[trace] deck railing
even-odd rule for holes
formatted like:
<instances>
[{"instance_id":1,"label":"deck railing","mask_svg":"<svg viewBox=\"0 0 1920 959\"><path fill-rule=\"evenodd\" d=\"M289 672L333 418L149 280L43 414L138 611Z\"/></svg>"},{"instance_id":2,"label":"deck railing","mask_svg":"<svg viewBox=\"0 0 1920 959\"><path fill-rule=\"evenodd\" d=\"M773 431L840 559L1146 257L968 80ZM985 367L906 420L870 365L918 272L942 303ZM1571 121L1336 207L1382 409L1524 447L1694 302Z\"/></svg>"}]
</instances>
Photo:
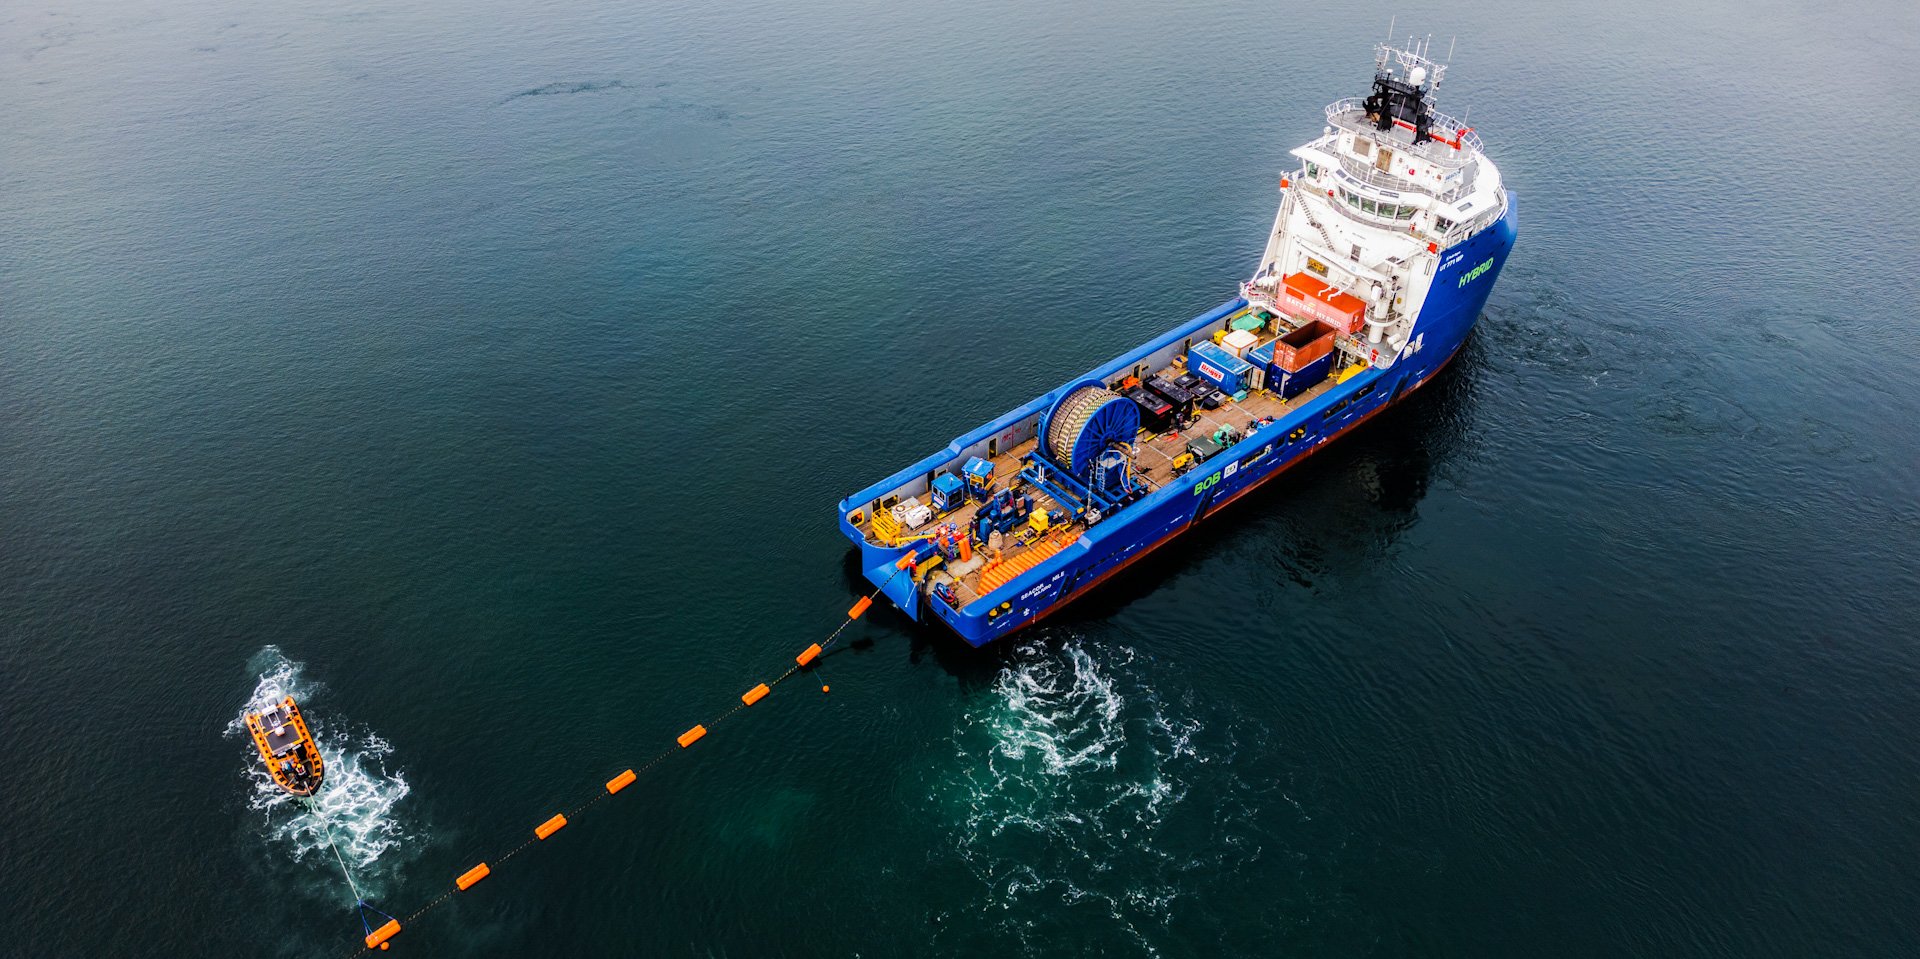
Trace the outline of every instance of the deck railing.
<instances>
[{"instance_id":1,"label":"deck railing","mask_svg":"<svg viewBox=\"0 0 1920 959\"><path fill-rule=\"evenodd\" d=\"M881 544L890 546L897 545L901 539L901 525L888 510L883 508L874 510L871 521L871 526L874 536Z\"/></svg>"},{"instance_id":2,"label":"deck railing","mask_svg":"<svg viewBox=\"0 0 1920 959\"><path fill-rule=\"evenodd\" d=\"M1443 161L1450 158L1464 160L1467 155L1482 152L1482 142L1478 135L1459 120L1447 114L1433 112L1430 127L1436 140L1411 148L1421 151L1430 158ZM1329 124L1354 132L1378 135L1379 131L1365 120L1365 98L1353 97L1334 102L1327 107L1325 114ZM1460 147L1457 152L1451 145L1457 133Z\"/></svg>"}]
</instances>

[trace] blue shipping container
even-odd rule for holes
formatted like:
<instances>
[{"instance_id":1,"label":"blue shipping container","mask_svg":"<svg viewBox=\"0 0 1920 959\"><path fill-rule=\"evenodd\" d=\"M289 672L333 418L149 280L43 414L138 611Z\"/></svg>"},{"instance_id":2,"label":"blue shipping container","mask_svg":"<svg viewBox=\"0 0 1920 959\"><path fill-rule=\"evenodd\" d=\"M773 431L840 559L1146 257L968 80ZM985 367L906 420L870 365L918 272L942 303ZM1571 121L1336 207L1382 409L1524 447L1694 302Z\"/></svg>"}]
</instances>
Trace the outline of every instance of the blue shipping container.
<instances>
[{"instance_id":1,"label":"blue shipping container","mask_svg":"<svg viewBox=\"0 0 1920 959\"><path fill-rule=\"evenodd\" d=\"M1249 364L1223 349L1210 343L1201 343L1192 347L1189 354L1189 371L1202 378L1224 393L1233 394L1246 389L1246 378L1251 368Z\"/></svg>"},{"instance_id":2,"label":"blue shipping container","mask_svg":"<svg viewBox=\"0 0 1920 959\"><path fill-rule=\"evenodd\" d=\"M1246 358L1251 368L1248 375L1249 387L1253 389L1264 389L1269 375L1269 369L1273 360L1274 342L1270 341L1248 351Z\"/></svg>"},{"instance_id":3,"label":"blue shipping container","mask_svg":"<svg viewBox=\"0 0 1920 959\"><path fill-rule=\"evenodd\" d=\"M1312 362L1299 371L1289 372L1275 366L1269 368L1268 374L1271 379L1269 387L1279 393L1283 398L1290 399L1306 391L1326 379L1332 367L1334 354L1330 354Z\"/></svg>"}]
</instances>

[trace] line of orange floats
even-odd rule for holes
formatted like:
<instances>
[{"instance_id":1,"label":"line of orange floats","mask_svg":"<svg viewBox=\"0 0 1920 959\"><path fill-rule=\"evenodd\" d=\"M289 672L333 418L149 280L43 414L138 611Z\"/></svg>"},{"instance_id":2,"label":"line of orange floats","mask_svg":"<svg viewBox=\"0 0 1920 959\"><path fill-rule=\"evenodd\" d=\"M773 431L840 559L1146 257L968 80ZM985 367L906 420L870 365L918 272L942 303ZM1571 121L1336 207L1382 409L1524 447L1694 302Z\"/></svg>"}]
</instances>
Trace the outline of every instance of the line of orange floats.
<instances>
[{"instance_id":1,"label":"line of orange floats","mask_svg":"<svg viewBox=\"0 0 1920 959\"><path fill-rule=\"evenodd\" d=\"M403 929L398 919L390 919L387 923L367 934L364 939L368 949L388 949L390 940ZM483 861L456 877L455 884L457 891L467 891L492 874L490 866ZM538 840L547 840L567 825L569 821L564 814L557 814L535 827L534 832ZM628 768L603 784L608 795L615 795L638 780L635 770ZM766 683L759 683L740 697L744 706L753 706L771 693L771 686ZM683 750L708 734L706 726L696 724L675 739ZM803 668L816 661L824 651L822 644L814 643L794 657L798 667ZM848 622L856 620L873 606L873 596L859 598L848 612ZM904 571L915 565L912 553L898 560L896 567ZM829 692L831 688L823 684L822 693Z\"/></svg>"}]
</instances>

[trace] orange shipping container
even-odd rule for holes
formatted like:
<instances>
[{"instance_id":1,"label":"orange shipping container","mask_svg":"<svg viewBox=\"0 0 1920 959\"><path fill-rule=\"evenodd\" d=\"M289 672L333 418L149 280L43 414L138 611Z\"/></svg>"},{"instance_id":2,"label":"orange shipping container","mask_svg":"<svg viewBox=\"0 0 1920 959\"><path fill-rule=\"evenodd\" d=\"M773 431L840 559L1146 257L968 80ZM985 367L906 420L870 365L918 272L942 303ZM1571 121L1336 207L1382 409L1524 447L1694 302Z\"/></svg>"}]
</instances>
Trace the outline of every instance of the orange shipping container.
<instances>
[{"instance_id":1,"label":"orange shipping container","mask_svg":"<svg viewBox=\"0 0 1920 959\"><path fill-rule=\"evenodd\" d=\"M1322 321L1345 335L1351 335L1364 323L1366 304L1359 297L1343 292L1312 276L1302 273L1287 274L1277 290L1276 305L1282 309L1304 318Z\"/></svg>"},{"instance_id":2,"label":"orange shipping container","mask_svg":"<svg viewBox=\"0 0 1920 959\"><path fill-rule=\"evenodd\" d=\"M1325 323L1315 320L1280 337L1274 344L1274 364L1285 372L1297 372L1330 353L1335 345L1335 330Z\"/></svg>"}]
</instances>

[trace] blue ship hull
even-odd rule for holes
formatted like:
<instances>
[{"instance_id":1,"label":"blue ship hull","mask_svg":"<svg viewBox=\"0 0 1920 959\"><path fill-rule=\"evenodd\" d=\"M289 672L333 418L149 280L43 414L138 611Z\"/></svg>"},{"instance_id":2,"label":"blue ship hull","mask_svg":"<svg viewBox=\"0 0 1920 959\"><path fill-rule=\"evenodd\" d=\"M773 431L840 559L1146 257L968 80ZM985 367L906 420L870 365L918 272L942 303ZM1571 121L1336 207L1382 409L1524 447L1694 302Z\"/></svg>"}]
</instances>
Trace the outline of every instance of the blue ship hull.
<instances>
[{"instance_id":1,"label":"blue ship hull","mask_svg":"<svg viewBox=\"0 0 1920 959\"><path fill-rule=\"evenodd\" d=\"M1419 388L1453 358L1475 325L1515 239L1517 202L1510 194L1506 213L1486 229L1446 251L1408 341L1419 348L1406 351L1389 369L1371 369L1351 378L1236 443L1226 451L1090 529L1062 551L979 600L957 609L941 601L926 601L909 576L895 575L898 561L907 554L925 555L931 548L924 543L898 547L875 546L849 519L850 514L912 477L923 476L952 461L961 451L1051 406L1069 386L1063 386L959 438L944 450L840 502L840 528L860 548L863 572L892 602L918 622L930 615L944 621L969 644L979 647L1029 626L1092 589L1100 583ZM1188 337L1242 308L1246 301L1236 298L1087 373L1103 381L1120 375L1142 357Z\"/></svg>"}]
</instances>

